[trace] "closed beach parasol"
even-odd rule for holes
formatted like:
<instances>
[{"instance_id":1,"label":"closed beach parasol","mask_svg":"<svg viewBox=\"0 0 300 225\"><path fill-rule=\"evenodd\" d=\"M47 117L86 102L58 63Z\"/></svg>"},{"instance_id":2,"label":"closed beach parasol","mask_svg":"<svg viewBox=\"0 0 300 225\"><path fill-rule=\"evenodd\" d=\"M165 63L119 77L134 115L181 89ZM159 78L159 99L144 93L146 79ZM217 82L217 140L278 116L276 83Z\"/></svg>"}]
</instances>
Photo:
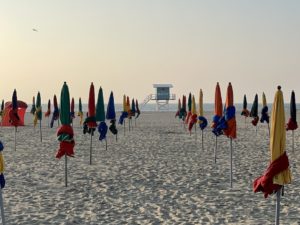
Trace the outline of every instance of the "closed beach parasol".
<instances>
[{"instance_id":1,"label":"closed beach parasol","mask_svg":"<svg viewBox=\"0 0 300 225\"><path fill-rule=\"evenodd\" d=\"M181 101L179 97L178 102L178 108L175 115L175 119L177 116L178 118L180 113L181 107Z\"/></svg>"},{"instance_id":2,"label":"closed beach parasol","mask_svg":"<svg viewBox=\"0 0 300 225\"><path fill-rule=\"evenodd\" d=\"M78 111L77 116L80 117L80 126L82 126L83 122L83 116L82 105L81 98L79 98L79 100Z\"/></svg>"},{"instance_id":3,"label":"closed beach parasol","mask_svg":"<svg viewBox=\"0 0 300 225\"><path fill-rule=\"evenodd\" d=\"M216 138L215 144L214 159L214 160L216 164L217 154L217 137L222 134L222 128L218 127L219 121L221 120L223 109L221 93L219 84L218 81L216 86L215 93L215 106L213 119L212 126L210 126L214 129L211 131L215 134Z\"/></svg>"},{"instance_id":4,"label":"closed beach parasol","mask_svg":"<svg viewBox=\"0 0 300 225\"><path fill-rule=\"evenodd\" d=\"M70 117L72 125L73 127L73 120L75 117L75 104L74 99L73 97L71 101L70 112Z\"/></svg>"},{"instance_id":5,"label":"closed beach parasol","mask_svg":"<svg viewBox=\"0 0 300 225\"><path fill-rule=\"evenodd\" d=\"M106 146L106 151L107 149L107 143L106 136L108 128L105 122L105 115L104 102L103 91L101 87L100 88L98 94L98 96L96 108L96 121L99 122L98 128L98 132L100 133L99 139L100 141L105 140Z\"/></svg>"},{"instance_id":6,"label":"closed beach parasol","mask_svg":"<svg viewBox=\"0 0 300 225\"><path fill-rule=\"evenodd\" d=\"M16 150L17 140L16 136L17 130L18 125L19 127L20 118L18 114L18 105L17 94L16 90L14 90L12 98L12 109L10 109L9 114L9 120L11 124L15 127L15 132L14 136L15 140L15 152Z\"/></svg>"},{"instance_id":7,"label":"closed beach parasol","mask_svg":"<svg viewBox=\"0 0 300 225\"><path fill-rule=\"evenodd\" d=\"M135 99L133 97L131 105L131 116L134 117L135 117L136 113ZM135 120L135 128L136 126L136 118Z\"/></svg>"},{"instance_id":8,"label":"closed beach parasol","mask_svg":"<svg viewBox=\"0 0 300 225\"><path fill-rule=\"evenodd\" d=\"M116 140L117 142L117 137L118 131L116 127L116 115L115 110L114 99L113 92L111 92L109 99L108 106L107 104L106 119L109 120L110 120L111 126L110 124L109 129L115 136L116 134Z\"/></svg>"},{"instance_id":9,"label":"closed beach parasol","mask_svg":"<svg viewBox=\"0 0 300 225\"><path fill-rule=\"evenodd\" d=\"M268 124L269 122L268 108L265 94L264 92L262 95L262 103L263 107L261 113L261 120L260 118L261 123L267 122Z\"/></svg>"},{"instance_id":10,"label":"closed beach parasol","mask_svg":"<svg viewBox=\"0 0 300 225\"><path fill-rule=\"evenodd\" d=\"M204 143L203 134L203 130L207 127L208 123L206 118L204 117L203 100L203 94L202 89L200 89L199 98L199 113L198 122L201 130L202 136L202 151L204 148Z\"/></svg>"},{"instance_id":11,"label":"closed beach parasol","mask_svg":"<svg viewBox=\"0 0 300 225\"><path fill-rule=\"evenodd\" d=\"M186 97L187 96L183 95L182 100L181 110L180 111L179 118L183 120L181 121L185 121L185 119L187 114L186 107Z\"/></svg>"},{"instance_id":12,"label":"closed beach parasol","mask_svg":"<svg viewBox=\"0 0 300 225\"><path fill-rule=\"evenodd\" d=\"M263 176L259 177L254 181L253 186L254 192L263 192L266 199L271 193L276 193L277 200L276 205L276 217L275 225L279 224L280 200L281 192L283 185L289 184L291 181L291 173L289 167L289 162L288 157L285 150L286 144L285 116L283 94L279 85L278 89L275 95L272 111L271 120L270 145L270 149L271 157L269 166Z\"/></svg>"},{"instance_id":13,"label":"closed beach parasol","mask_svg":"<svg viewBox=\"0 0 300 225\"><path fill-rule=\"evenodd\" d=\"M188 109L187 116L185 120L185 123L188 124L191 116L192 115L191 111L192 105L192 95L193 94L189 93L188 102Z\"/></svg>"},{"instance_id":14,"label":"closed beach parasol","mask_svg":"<svg viewBox=\"0 0 300 225\"><path fill-rule=\"evenodd\" d=\"M34 115L36 110L35 99L34 95L33 97L32 106L30 113Z\"/></svg>"},{"instance_id":15,"label":"closed beach parasol","mask_svg":"<svg viewBox=\"0 0 300 225\"><path fill-rule=\"evenodd\" d=\"M128 114L128 122L129 132L131 129L131 118L132 120L131 111L130 100L129 96L127 96L126 103L126 110Z\"/></svg>"},{"instance_id":16,"label":"closed beach parasol","mask_svg":"<svg viewBox=\"0 0 300 225\"><path fill-rule=\"evenodd\" d=\"M296 106L295 93L293 90L291 94L290 105L290 117L288 122L286 126L286 129L287 131L290 130L292 131L292 148L294 152L294 129L295 131L298 127L297 122L297 115L296 117L297 111Z\"/></svg>"},{"instance_id":17,"label":"closed beach parasol","mask_svg":"<svg viewBox=\"0 0 300 225\"><path fill-rule=\"evenodd\" d=\"M36 126L37 122L38 121L39 121L40 127L39 126L40 130L40 139L42 143L42 131L41 127L42 113L41 99L40 92L38 92L36 102L36 110L34 116L34 126Z\"/></svg>"},{"instance_id":18,"label":"closed beach parasol","mask_svg":"<svg viewBox=\"0 0 300 225\"><path fill-rule=\"evenodd\" d=\"M246 95L244 95L243 102L243 109L241 113L241 115L245 117L245 129L246 127L246 120L248 116L249 118L250 113L248 109L247 108L247 99Z\"/></svg>"},{"instance_id":19,"label":"closed beach parasol","mask_svg":"<svg viewBox=\"0 0 300 225\"><path fill-rule=\"evenodd\" d=\"M74 145L75 147L74 134L73 129L71 125L70 112L70 101L69 90L67 85L65 81L61 91L60 106L60 116L61 126L58 130L57 133L58 141L60 141L60 145L58 151L57 149L56 158L60 159L63 156L65 156L65 184L66 188L68 186L67 171L67 156L72 157L74 157Z\"/></svg>"},{"instance_id":20,"label":"closed beach parasol","mask_svg":"<svg viewBox=\"0 0 300 225\"><path fill-rule=\"evenodd\" d=\"M137 115L136 113L136 119L140 116L141 112L139 108L138 100L136 98L136 111Z\"/></svg>"},{"instance_id":21,"label":"closed beach parasol","mask_svg":"<svg viewBox=\"0 0 300 225\"><path fill-rule=\"evenodd\" d=\"M256 93L254 100L250 113L250 117L251 117L254 119L251 121L254 126L257 126L258 120L259 122L258 109L258 96Z\"/></svg>"},{"instance_id":22,"label":"closed beach parasol","mask_svg":"<svg viewBox=\"0 0 300 225\"><path fill-rule=\"evenodd\" d=\"M0 202L1 214L2 224L4 225L6 224L4 210L4 203L3 199L2 190L5 186L5 178L3 172L4 174L4 164L3 151L4 147L2 142L0 140Z\"/></svg>"},{"instance_id":23,"label":"closed beach parasol","mask_svg":"<svg viewBox=\"0 0 300 225\"><path fill-rule=\"evenodd\" d=\"M56 95L54 95L53 100L53 105L54 109L50 125L51 129L52 128L54 124L54 121L57 120L59 125L59 110L58 106L57 99Z\"/></svg>"},{"instance_id":24,"label":"closed beach parasol","mask_svg":"<svg viewBox=\"0 0 300 225\"><path fill-rule=\"evenodd\" d=\"M96 115L95 117L96 112L95 105L95 95L93 81L90 86L89 94L88 107L88 116L85 120L84 125L84 135L86 132L90 134L90 166L92 163L92 137L97 126L96 119Z\"/></svg>"},{"instance_id":25,"label":"closed beach parasol","mask_svg":"<svg viewBox=\"0 0 300 225\"><path fill-rule=\"evenodd\" d=\"M135 117L136 112L135 101L133 97L131 104L131 116L134 117Z\"/></svg>"},{"instance_id":26,"label":"closed beach parasol","mask_svg":"<svg viewBox=\"0 0 300 225\"><path fill-rule=\"evenodd\" d=\"M128 116L127 107L126 95L123 95L123 110L120 116L119 120L119 124L123 125L124 123L124 134L125 136L126 129L125 124L125 120Z\"/></svg>"},{"instance_id":27,"label":"closed beach parasol","mask_svg":"<svg viewBox=\"0 0 300 225\"><path fill-rule=\"evenodd\" d=\"M236 138L236 126L235 109L234 102L233 89L231 83L229 83L227 90L226 103L225 105L226 109L225 114L226 128L224 129L224 133L229 139L230 137L230 185L232 188L232 176L233 178L232 171L232 163L233 159L232 154L233 156L232 140Z\"/></svg>"},{"instance_id":28,"label":"closed beach parasol","mask_svg":"<svg viewBox=\"0 0 300 225\"><path fill-rule=\"evenodd\" d=\"M51 102L49 98L47 106L47 111L45 113L45 117L49 117L51 113Z\"/></svg>"},{"instance_id":29,"label":"closed beach parasol","mask_svg":"<svg viewBox=\"0 0 300 225\"><path fill-rule=\"evenodd\" d=\"M246 95L244 95L243 102L243 109L241 113L242 116L249 117L250 113L248 109L247 108L247 99Z\"/></svg>"},{"instance_id":30,"label":"closed beach parasol","mask_svg":"<svg viewBox=\"0 0 300 225\"><path fill-rule=\"evenodd\" d=\"M1 119L1 124L2 126L2 122L4 115L4 100L2 100L0 113Z\"/></svg>"},{"instance_id":31,"label":"closed beach parasol","mask_svg":"<svg viewBox=\"0 0 300 225\"><path fill-rule=\"evenodd\" d=\"M221 93L219 84L218 81L216 86L215 93L215 105L214 112L213 121L211 126L213 129L214 134L217 136L221 135L220 130L216 129L218 125L219 121L222 117L223 113L223 107Z\"/></svg>"},{"instance_id":32,"label":"closed beach parasol","mask_svg":"<svg viewBox=\"0 0 300 225\"><path fill-rule=\"evenodd\" d=\"M190 135L191 134L192 129L194 125L195 125L197 121L197 116L198 118L196 108L195 98L193 94L192 98L191 113L191 115L189 121L189 125L188 130L190 131ZM196 131L196 125L195 127L195 133Z\"/></svg>"}]
</instances>

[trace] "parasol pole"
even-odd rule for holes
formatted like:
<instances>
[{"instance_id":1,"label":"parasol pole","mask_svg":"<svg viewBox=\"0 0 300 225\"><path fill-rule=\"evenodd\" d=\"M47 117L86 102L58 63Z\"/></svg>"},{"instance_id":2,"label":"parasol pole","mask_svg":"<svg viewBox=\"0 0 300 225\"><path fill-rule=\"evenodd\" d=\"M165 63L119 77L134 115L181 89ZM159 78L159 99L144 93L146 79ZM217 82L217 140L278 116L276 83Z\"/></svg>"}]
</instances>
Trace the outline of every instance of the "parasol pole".
<instances>
[{"instance_id":1,"label":"parasol pole","mask_svg":"<svg viewBox=\"0 0 300 225\"><path fill-rule=\"evenodd\" d=\"M129 133L131 130L131 123L130 118L128 119L129 125Z\"/></svg>"},{"instance_id":2,"label":"parasol pole","mask_svg":"<svg viewBox=\"0 0 300 225\"><path fill-rule=\"evenodd\" d=\"M42 143L42 132L41 123L41 119L40 121L40 125L39 123L40 127L40 140Z\"/></svg>"},{"instance_id":3,"label":"parasol pole","mask_svg":"<svg viewBox=\"0 0 300 225\"><path fill-rule=\"evenodd\" d=\"M246 115L244 120L245 122L245 130L246 128L246 120L247 118Z\"/></svg>"},{"instance_id":4,"label":"parasol pole","mask_svg":"<svg viewBox=\"0 0 300 225\"><path fill-rule=\"evenodd\" d=\"M216 164L217 158L217 135L216 137L215 146L214 157L214 161Z\"/></svg>"},{"instance_id":5,"label":"parasol pole","mask_svg":"<svg viewBox=\"0 0 300 225\"><path fill-rule=\"evenodd\" d=\"M269 138L270 136L270 126L268 122L268 128Z\"/></svg>"},{"instance_id":6,"label":"parasol pole","mask_svg":"<svg viewBox=\"0 0 300 225\"><path fill-rule=\"evenodd\" d=\"M1 213L2 225L5 225L6 224L5 220L4 207L3 197L2 193L2 189L0 186L0 201Z\"/></svg>"},{"instance_id":7,"label":"parasol pole","mask_svg":"<svg viewBox=\"0 0 300 225\"><path fill-rule=\"evenodd\" d=\"M255 128L256 126L256 135L257 137L257 133L258 129L256 124Z\"/></svg>"},{"instance_id":8,"label":"parasol pole","mask_svg":"<svg viewBox=\"0 0 300 225\"><path fill-rule=\"evenodd\" d=\"M280 208L281 192L281 187L276 193L276 205L275 220L275 225L279 225L280 215Z\"/></svg>"},{"instance_id":9,"label":"parasol pole","mask_svg":"<svg viewBox=\"0 0 300 225\"><path fill-rule=\"evenodd\" d=\"M124 135L125 137L126 129L126 125L125 124L126 120L124 118Z\"/></svg>"},{"instance_id":10,"label":"parasol pole","mask_svg":"<svg viewBox=\"0 0 300 225\"><path fill-rule=\"evenodd\" d=\"M233 186L232 182L233 174L233 169L232 171L233 165L233 151L232 142L232 138L230 138L230 185L231 189Z\"/></svg>"},{"instance_id":11,"label":"parasol pole","mask_svg":"<svg viewBox=\"0 0 300 225\"><path fill-rule=\"evenodd\" d=\"M91 135L90 144L90 165L92 165L92 138L93 134L92 136L93 132L94 131L91 131Z\"/></svg>"},{"instance_id":12,"label":"parasol pole","mask_svg":"<svg viewBox=\"0 0 300 225\"><path fill-rule=\"evenodd\" d=\"M132 118L130 119L131 121L131 126L132 132L134 128Z\"/></svg>"},{"instance_id":13,"label":"parasol pole","mask_svg":"<svg viewBox=\"0 0 300 225\"><path fill-rule=\"evenodd\" d=\"M202 150L204 150L203 135L203 130L201 130L202 134Z\"/></svg>"},{"instance_id":14,"label":"parasol pole","mask_svg":"<svg viewBox=\"0 0 300 225\"><path fill-rule=\"evenodd\" d=\"M17 127L15 125L15 133L14 131L15 135L14 134L15 143L14 148L15 146L15 150L16 152L16 148L17 142L16 144L17 140L16 139Z\"/></svg>"},{"instance_id":15,"label":"parasol pole","mask_svg":"<svg viewBox=\"0 0 300 225\"><path fill-rule=\"evenodd\" d=\"M195 141L197 141L197 134L196 123L195 126Z\"/></svg>"},{"instance_id":16,"label":"parasol pole","mask_svg":"<svg viewBox=\"0 0 300 225\"><path fill-rule=\"evenodd\" d=\"M294 130L292 130L292 149L294 153Z\"/></svg>"},{"instance_id":17,"label":"parasol pole","mask_svg":"<svg viewBox=\"0 0 300 225\"><path fill-rule=\"evenodd\" d=\"M67 174L68 176L67 171L67 155L65 152L65 187L69 186L68 185L68 179Z\"/></svg>"},{"instance_id":18,"label":"parasol pole","mask_svg":"<svg viewBox=\"0 0 300 225\"><path fill-rule=\"evenodd\" d=\"M136 126L136 117L135 119L135 128Z\"/></svg>"},{"instance_id":19,"label":"parasol pole","mask_svg":"<svg viewBox=\"0 0 300 225\"><path fill-rule=\"evenodd\" d=\"M107 151L107 139L105 137L105 145Z\"/></svg>"}]
</instances>

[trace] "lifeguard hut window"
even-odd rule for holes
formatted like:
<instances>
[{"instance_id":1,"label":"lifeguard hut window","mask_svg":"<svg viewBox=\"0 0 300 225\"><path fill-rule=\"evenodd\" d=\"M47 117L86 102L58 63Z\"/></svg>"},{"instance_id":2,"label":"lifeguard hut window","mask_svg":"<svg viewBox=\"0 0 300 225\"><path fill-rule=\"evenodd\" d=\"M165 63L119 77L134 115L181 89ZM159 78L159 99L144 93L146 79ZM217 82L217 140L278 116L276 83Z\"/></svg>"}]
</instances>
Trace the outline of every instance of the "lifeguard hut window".
<instances>
[{"instance_id":1,"label":"lifeguard hut window","mask_svg":"<svg viewBox=\"0 0 300 225\"><path fill-rule=\"evenodd\" d=\"M170 88L168 87L158 87L157 90L157 100L169 100L170 96Z\"/></svg>"},{"instance_id":2,"label":"lifeguard hut window","mask_svg":"<svg viewBox=\"0 0 300 225\"><path fill-rule=\"evenodd\" d=\"M156 97L155 99L159 101L160 100L170 100L170 88L174 87L170 84L154 84L153 86L156 90Z\"/></svg>"}]
</instances>

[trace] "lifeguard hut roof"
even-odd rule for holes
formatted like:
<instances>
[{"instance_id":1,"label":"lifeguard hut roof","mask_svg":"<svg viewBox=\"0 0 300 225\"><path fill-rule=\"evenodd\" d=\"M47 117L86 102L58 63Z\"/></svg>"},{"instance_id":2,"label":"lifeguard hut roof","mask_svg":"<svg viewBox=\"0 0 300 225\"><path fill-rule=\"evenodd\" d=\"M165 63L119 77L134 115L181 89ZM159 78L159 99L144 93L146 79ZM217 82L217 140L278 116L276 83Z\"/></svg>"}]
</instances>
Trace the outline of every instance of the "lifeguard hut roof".
<instances>
[{"instance_id":1,"label":"lifeguard hut roof","mask_svg":"<svg viewBox=\"0 0 300 225\"><path fill-rule=\"evenodd\" d=\"M159 88L166 87L173 88L173 85L171 84L153 84L154 89L155 88Z\"/></svg>"}]
</instances>

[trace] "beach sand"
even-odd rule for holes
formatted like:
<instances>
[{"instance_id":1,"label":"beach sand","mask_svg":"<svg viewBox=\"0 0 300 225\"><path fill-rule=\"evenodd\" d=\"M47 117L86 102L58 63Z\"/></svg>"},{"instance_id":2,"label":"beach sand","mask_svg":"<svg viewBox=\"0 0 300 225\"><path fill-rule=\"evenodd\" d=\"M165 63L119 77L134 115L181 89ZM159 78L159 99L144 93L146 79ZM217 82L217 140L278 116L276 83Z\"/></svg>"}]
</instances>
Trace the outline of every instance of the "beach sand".
<instances>
[{"instance_id":1,"label":"beach sand","mask_svg":"<svg viewBox=\"0 0 300 225\"><path fill-rule=\"evenodd\" d=\"M90 137L82 133L78 118L74 121L75 139L75 158L68 158L68 174L69 186L64 188L64 159L58 160L54 157L59 144L56 138L56 126L52 129L47 127L47 119L44 118L42 126L43 142L40 142L39 127L33 128L33 118L31 114L26 115L26 126L17 128L17 151L14 151L14 128L0 127L0 138L5 145L4 154L6 166L5 172L6 186L3 192L5 211L7 224L63 224L67 225L76 224L205 224L274 224L275 212L275 195L264 200L263 193L253 193L252 186L254 179L263 174L268 165L269 157L269 137L266 124L259 123L257 136L249 118L245 129L244 118L237 114L238 128L238 137L233 143L233 189L229 185L230 167L230 140L224 136L218 137L217 165L214 161L215 137L209 127L204 130L204 149L201 148L201 133L197 126L197 137L194 132L190 135L172 112L144 112L137 121L137 126L129 133L126 119L126 135L120 125L117 144L113 135L108 134L108 151L105 150L105 143L98 140L98 131L93 138L93 165L89 165L89 149ZM292 152L292 132L287 132L287 151L289 156L293 178L292 184L286 186L281 205L281 224L300 224L300 172L298 164L300 158L299 131L295 130L295 152ZM205 113L210 122L213 113Z\"/></svg>"}]
</instances>

